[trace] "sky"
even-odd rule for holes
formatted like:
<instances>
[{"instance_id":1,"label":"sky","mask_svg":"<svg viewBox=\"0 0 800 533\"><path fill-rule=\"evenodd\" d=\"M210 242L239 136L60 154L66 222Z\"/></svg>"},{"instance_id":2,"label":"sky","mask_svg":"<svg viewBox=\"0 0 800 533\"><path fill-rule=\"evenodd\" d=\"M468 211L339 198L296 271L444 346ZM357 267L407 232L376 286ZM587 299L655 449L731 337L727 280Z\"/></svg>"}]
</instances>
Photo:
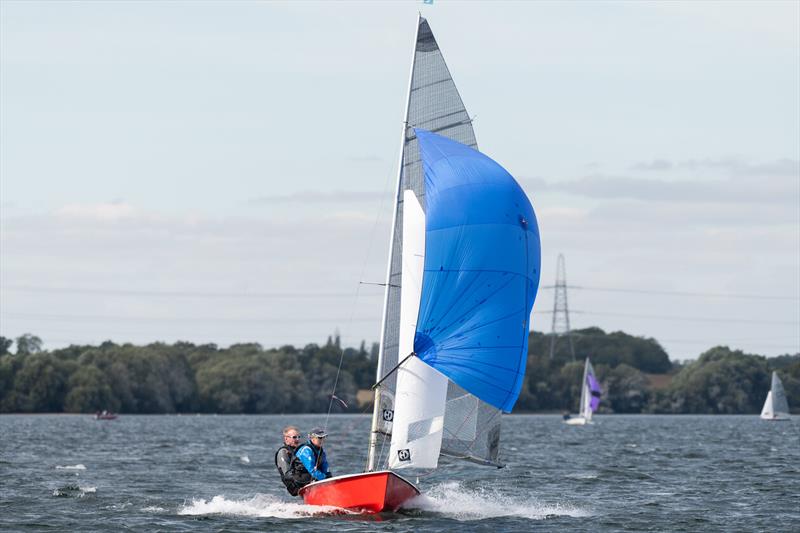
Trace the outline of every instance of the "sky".
<instances>
[{"instance_id":1,"label":"sky","mask_svg":"<svg viewBox=\"0 0 800 533\"><path fill-rule=\"evenodd\" d=\"M320 343L336 331L350 346L378 341L388 247L394 182L416 14L421 10L430 23L473 122L480 149L508 169L524 187L536 210L542 239L542 283L531 320L534 331L551 331L557 255L565 255L571 328L591 327L655 338L675 360L693 359L717 344L768 356L800 352L800 2L434 2L135 2L2 2L0 6L0 336L36 334L48 349L75 344L117 342L260 343L266 347Z\"/></svg>"}]
</instances>

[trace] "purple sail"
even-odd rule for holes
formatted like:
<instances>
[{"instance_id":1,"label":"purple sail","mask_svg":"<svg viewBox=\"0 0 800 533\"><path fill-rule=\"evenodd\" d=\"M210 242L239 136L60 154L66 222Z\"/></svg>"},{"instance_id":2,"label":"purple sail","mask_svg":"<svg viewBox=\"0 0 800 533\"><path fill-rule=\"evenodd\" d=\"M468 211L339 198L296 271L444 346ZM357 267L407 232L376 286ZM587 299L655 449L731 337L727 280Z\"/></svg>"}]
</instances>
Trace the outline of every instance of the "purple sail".
<instances>
[{"instance_id":1,"label":"purple sail","mask_svg":"<svg viewBox=\"0 0 800 533\"><path fill-rule=\"evenodd\" d=\"M602 391L600 385L593 374L589 373L586 378L590 391L591 396L590 403L590 408L592 412L596 411L599 405Z\"/></svg>"}]
</instances>

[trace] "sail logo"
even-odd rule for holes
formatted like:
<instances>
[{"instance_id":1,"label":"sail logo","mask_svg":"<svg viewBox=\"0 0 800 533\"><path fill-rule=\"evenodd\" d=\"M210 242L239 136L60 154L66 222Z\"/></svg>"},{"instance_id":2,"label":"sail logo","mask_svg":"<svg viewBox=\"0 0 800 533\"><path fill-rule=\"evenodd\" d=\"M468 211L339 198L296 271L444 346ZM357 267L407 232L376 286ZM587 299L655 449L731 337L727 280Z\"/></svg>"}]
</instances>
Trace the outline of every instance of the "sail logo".
<instances>
[{"instance_id":1,"label":"sail logo","mask_svg":"<svg viewBox=\"0 0 800 533\"><path fill-rule=\"evenodd\" d=\"M383 409L382 413L382 417L384 421L388 422L392 422L393 421L394 411L389 409Z\"/></svg>"},{"instance_id":2,"label":"sail logo","mask_svg":"<svg viewBox=\"0 0 800 533\"><path fill-rule=\"evenodd\" d=\"M398 450L398 460L402 462L406 462L411 460L411 454L410 449L400 449L402 450Z\"/></svg>"}]
</instances>

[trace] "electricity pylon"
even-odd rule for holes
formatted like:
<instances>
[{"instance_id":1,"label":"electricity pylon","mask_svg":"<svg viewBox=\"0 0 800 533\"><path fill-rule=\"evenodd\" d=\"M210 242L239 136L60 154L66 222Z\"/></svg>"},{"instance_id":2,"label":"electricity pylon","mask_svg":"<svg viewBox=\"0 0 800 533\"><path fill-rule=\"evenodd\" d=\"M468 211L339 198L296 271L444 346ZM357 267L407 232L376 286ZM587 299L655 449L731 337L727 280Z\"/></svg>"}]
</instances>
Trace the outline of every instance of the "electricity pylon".
<instances>
[{"instance_id":1,"label":"electricity pylon","mask_svg":"<svg viewBox=\"0 0 800 533\"><path fill-rule=\"evenodd\" d=\"M551 360L553 359L556 345L559 338L566 336L569 344L571 356L573 361L575 360L575 353L573 341L570 332L570 327L567 297L567 289L565 269L565 260L563 254L559 254L557 261L557 268L556 279L554 287L554 303L549 356Z\"/></svg>"}]
</instances>

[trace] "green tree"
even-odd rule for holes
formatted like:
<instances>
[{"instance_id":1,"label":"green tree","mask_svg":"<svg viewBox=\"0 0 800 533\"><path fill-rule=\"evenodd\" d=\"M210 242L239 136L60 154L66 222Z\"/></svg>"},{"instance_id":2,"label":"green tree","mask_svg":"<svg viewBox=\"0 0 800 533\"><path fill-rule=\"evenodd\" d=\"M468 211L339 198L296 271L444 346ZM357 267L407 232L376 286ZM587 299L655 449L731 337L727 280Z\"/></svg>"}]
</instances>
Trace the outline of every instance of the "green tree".
<instances>
[{"instance_id":1,"label":"green tree","mask_svg":"<svg viewBox=\"0 0 800 533\"><path fill-rule=\"evenodd\" d=\"M796 413L800 413L800 353L792 356L782 356L778 358L768 359L771 368L777 368L774 364L775 359L779 359L780 370L777 370L778 375L781 380L785 390L790 411Z\"/></svg>"},{"instance_id":2,"label":"green tree","mask_svg":"<svg viewBox=\"0 0 800 533\"><path fill-rule=\"evenodd\" d=\"M605 372L605 378L603 384L604 394L603 403L616 413L641 413L647 409L650 397L649 384L646 376L638 370L628 365L623 363Z\"/></svg>"},{"instance_id":3,"label":"green tree","mask_svg":"<svg viewBox=\"0 0 800 533\"><path fill-rule=\"evenodd\" d=\"M770 387L766 358L719 346L711 349L702 354L698 360L685 366L674 378L658 409L662 412L722 414L735 414L758 413L764 398Z\"/></svg>"},{"instance_id":4,"label":"green tree","mask_svg":"<svg viewBox=\"0 0 800 533\"><path fill-rule=\"evenodd\" d=\"M27 355L41 352L42 348L42 340L38 337L27 332L16 339L17 347L17 355Z\"/></svg>"},{"instance_id":5,"label":"green tree","mask_svg":"<svg viewBox=\"0 0 800 533\"><path fill-rule=\"evenodd\" d=\"M2 356L10 353L10 348L14 341L3 336L0 336L0 356Z\"/></svg>"},{"instance_id":6,"label":"green tree","mask_svg":"<svg viewBox=\"0 0 800 533\"><path fill-rule=\"evenodd\" d=\"M66 412L83 413L89 413L104 410L118 411L120 404L103 372L93 365L83 365L69 378L69 392L66 396L64 406Z\"/></svg>"}]
</instances>

